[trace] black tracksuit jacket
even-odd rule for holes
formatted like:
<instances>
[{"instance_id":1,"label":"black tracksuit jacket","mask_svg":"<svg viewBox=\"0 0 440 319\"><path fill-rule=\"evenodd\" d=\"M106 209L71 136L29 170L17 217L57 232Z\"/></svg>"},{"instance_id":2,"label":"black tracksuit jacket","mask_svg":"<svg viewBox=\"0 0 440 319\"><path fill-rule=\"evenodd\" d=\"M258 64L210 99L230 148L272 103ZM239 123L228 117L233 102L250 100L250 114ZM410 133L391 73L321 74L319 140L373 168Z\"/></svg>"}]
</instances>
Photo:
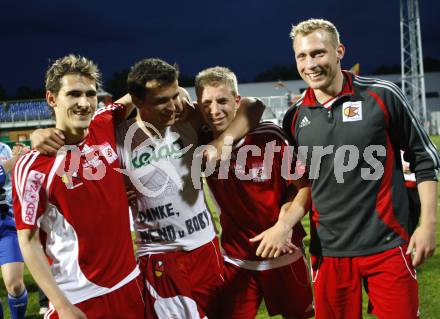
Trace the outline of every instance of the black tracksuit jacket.
<instances>
[{"instance_id":1,"label":"black tracksuit jacket","mask_svg":"<svg viewBox=\"0 0 440 319\"><path fill-rule=\"evenodd\" d=\"M310 180L312 192L311 235L311 254L316 255L342 257L367 255L384 251L409 242L409 208L402 170L400 150L405 151L405 157L410 162L418 183L428 180L436 181L440 161L437 151L424 130L415 118L413 111L402 91L393 83L383 80L360 77L344 71L344 85L341 93L327 109L317 101L312 90L308 88L301 98L286 114L283 121L283 127L293 145L298 146L299 158L303 157Z\"/></svg>"}]
</instances>

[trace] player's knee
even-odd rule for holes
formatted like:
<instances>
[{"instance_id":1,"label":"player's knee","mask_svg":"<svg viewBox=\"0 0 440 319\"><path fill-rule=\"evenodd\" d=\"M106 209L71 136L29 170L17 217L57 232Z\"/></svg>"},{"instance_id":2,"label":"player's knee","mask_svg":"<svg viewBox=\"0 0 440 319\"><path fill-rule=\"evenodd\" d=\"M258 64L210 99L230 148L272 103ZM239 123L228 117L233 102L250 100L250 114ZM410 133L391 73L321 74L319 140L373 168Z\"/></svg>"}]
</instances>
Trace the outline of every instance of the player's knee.
<instances>
[{"instance_id":1,"label":"player's knee","mask_svg":"<svg viewBox=\"0 0 440 319\"><path fill-rule=\"evenodd\" d=\"M23 292L25 288L24 284L22 280L11 280L5 282L6 289L9 294L15 297L16 296L20 296Z\"/></svg>"}]
</instances>

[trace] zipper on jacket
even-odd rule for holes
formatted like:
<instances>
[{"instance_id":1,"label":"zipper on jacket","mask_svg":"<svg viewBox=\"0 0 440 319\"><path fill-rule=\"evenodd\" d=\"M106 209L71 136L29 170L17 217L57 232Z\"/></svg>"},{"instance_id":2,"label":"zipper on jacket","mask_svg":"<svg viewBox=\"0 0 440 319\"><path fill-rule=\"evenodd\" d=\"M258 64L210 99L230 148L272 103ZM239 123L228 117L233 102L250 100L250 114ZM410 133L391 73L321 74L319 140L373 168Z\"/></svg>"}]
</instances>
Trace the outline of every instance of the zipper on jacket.
<instances>
[{"instance_id":1,"label":"zipper on jacket","mask_svg":"<svg viewBox=\"0 0 440 319\"><path fill-rule=\"evenodd\" d=\"M333 107L332 109L331 107L327 109L327 112L328 120L331 121L333 120Z\"/></svg>"}]
</instances>

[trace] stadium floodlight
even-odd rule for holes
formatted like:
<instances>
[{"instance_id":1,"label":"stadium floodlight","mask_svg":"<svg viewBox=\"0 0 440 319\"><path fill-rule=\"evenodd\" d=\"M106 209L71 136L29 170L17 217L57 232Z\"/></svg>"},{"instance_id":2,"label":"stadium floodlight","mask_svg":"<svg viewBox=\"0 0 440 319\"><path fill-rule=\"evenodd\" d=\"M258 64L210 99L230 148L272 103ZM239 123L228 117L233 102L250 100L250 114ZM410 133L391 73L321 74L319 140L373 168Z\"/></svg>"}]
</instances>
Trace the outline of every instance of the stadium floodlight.
<instances>
[{"instance_id":1,"label":"stadium floodlight","mask_svg":"<svg viewBox=\"0 0 440 319\"><path fill-rule=\"evenodd\" d=\"M424 73L423 62L421 34L418 0L400 0L400 20L401 42L401 73L402 79L401 84L402 90L406 95L420 123L428 130L428 118L426 104Z\"/></svg>"}]
</instances>

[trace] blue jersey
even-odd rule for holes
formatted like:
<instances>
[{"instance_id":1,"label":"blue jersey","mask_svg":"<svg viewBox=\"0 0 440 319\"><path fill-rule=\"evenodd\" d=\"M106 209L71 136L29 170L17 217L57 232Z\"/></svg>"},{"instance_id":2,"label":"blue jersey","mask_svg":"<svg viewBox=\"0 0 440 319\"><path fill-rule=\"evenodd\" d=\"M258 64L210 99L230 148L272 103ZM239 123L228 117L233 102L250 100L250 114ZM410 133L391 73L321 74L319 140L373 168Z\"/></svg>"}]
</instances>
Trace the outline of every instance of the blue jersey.
<instances>
[{"instance_id":1,"label":"blue jersey","mask_svg":"<svg viewBox=\"0 0 440 319\"><path fill-rule=\"evenodd\" d=\"M5 185L6 179L6 174L0 162L0 187L3 187L4 183Z\"/></svg>"},{"instance_id":2,"label":"blue jersey","mask_svg":"<svg viewBox=\"0 0 440 319\"><path fill-rule=\"evenodd\" d=\"M1 207L0 230L0 265L17 262L23 262L23 260L18 243L17 236L11 203L11 174L6 173L3 166L3 162L10 159L12 155L11 149L6 144L0 143L0 203Z\"/></svg>"},{"instance_id":3,"label":"blue jersey","mask_svg":"<svg viewBox=\"0 0 440 319\"><path fill-rule=\"evenodd\" d=\"M8 213L4 219L0 219L0 226L11 226L15 227L15 222L13 218L12 207L12 192L11 173L6 174L2 166L1 168L0 179L0 186L4 189L5 193L5 199L2 198L9 207ZM6 144L0 142L0 164L12 158L12 152L10 147Z\"/></svg>"}]
</instances>

